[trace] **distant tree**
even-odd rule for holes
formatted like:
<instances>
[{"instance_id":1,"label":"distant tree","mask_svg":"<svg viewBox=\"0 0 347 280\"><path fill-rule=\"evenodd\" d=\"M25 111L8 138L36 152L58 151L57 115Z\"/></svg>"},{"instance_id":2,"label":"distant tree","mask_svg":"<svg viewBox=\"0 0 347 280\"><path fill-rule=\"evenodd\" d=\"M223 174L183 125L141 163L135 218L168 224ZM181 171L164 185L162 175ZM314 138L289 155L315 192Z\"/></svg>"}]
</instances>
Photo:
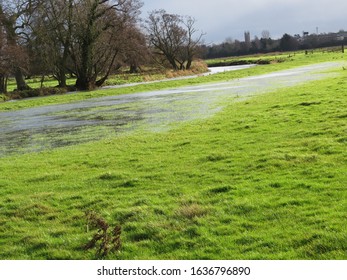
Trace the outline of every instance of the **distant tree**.
<instances>
[{"instance_id":1,"label":"distant tree","mask_svg":"<svg viewBox=\"0 0 347 280\"><path fill-rule=\"evenodd\" d=\"M288 51L297 50L299 46L297 39L293 37L288 34L284 34L280 41L280 47L282 51Z\"/></svg>"},{"instance_id":2,"label":"distant tree","mask_svg":"<svg viewBox=\"0 0 347 280\"><path fill-rule=\"evenodd\" d=\"M125 31L125 38L121 41L123 41L124 47L121 54L119 63L124 63L130 67L130 73L138 73L140 70L140 65L147 64L150 60L151 54L149 49L147 45L146 38L145 34L135 25L129 25Z\"/></svg>"},{"instance_id":3,"label":"distant tree","mask_svg":"<svg viewBox=\"0 0 347 280\"><path fill-rule=\"evenodd\" d=\"M270 32L267 30L263 30L261 34L262 35L260 41L260 48L261 50L266 52L267 51L271 51L272 40L271 37Z\"/></svg>"},{"instance_id":4,"label":"distant tree","mask_svg":"<svg viewBox=\"0 0 347 280\"><path fill-rule=\"evenodd\" d=\"M154 53L160 57L164 57L172 67L175 70L179 70L179 54L180 48L182 48L185 41L186 36L186 32L181 25L181 18L179 15L169 14L164 10L157 10L150 13L148 20L146 22L146 28L148 32L149 36L149 44L154 48Z\"/></svg>"},{"instance_id":5,"label":"distant tree","mask_svg":"<svg viewBox=\"0 0 347 280\"><path fill-rule=\"evenodd\" d=\"M252 42L252 51L256 53L257 52L261 50L261 43L258 37L256 36L255 36L253 41Z\"/></svg>"},{"instance_id":6,"label":"distant tree","mask_svg":"<svg viewBox=\"0 0 347 280\"><path fill-rule=\"evenodd\" d=\"M262 51L267 52L273 51L277 48L275 47L279 44L275 43L278 41L273 40L270 38L268 39L262 38L261 37L260 42L261 47L260 47Z\"/></svg>"},{"instance_id":7,"label":"distant tree","mask_svg":"<svg viewBox=\"0 0 347 280\"><path fill-rule=\"evenodd\" d=\"M319 44L324 42L324 40L319 40L318 36L315 33L314 35L310 35L304 38L304 40L302 42L301 47L304 49L311 49L316 48L320 45Z\"/></svg>"},{"instance_id":8,"label":"distant tree","mask_svg":"<svg viewBox=\"0 0 347 280\"><path fill-rule=\"evenodd\" d=\"M233 45L233 53L235 54L239 54L241 52L242 48L242 42L238 40L235 40L234 44Z\"/></svg>"},{"instance_id":9,"label":"distant tree","mask_svg":"<svg viewBox=\"0 0 347 280\"><path fill-rule=\"evenodd\" d=\"M270 32L268 30L264 30L262 31L262 35L261 39L263 39L267 40L271 38Z\"/></svg>"},{"instance_id":10,"label":"distant tree","mask_svg":"<svg viewBox=\"0 0 347 280\"><path fill-rule=\"evenodd\" d=\"M202 37L206 34L201 33L196 36L198 37L195 37L198 31L195 27L196 20L192 17L186 16L184 20L183 19L183 24L185 25L187 32L187 36L185 45L183 48L182 61L186 59L186 69L190 69L193 61L194 59L197 55L199 51L199 47L202 41Z\"/></svg>"},{"instance_id":11,"label":"distant tree","mask_svg":"<svg viewBox=\"0 0 347 280\"><path fill-rule=\"evenodd\" d=\"M195 37L198 31L195 27L195 19L174 14L169 14L164 10L156 10L151 12L146 22L146 29L148 34L150 46L154 49L154 53L158 56L164 58L171 66L175 70L189 69L195 56L197 53L198 47L202 40L204 34L202 33Z\"/></svg>"},{"instance_id":12,"label":"distant tree","mask_svg":"<svg viewBox=\"0 0 347 280\"><path fill-rule=\"evenodd\" d=\"M231 37L227 37L224 42L229 44L233 44L234 43L234 39Z\"/></svg>"}]
</instances>

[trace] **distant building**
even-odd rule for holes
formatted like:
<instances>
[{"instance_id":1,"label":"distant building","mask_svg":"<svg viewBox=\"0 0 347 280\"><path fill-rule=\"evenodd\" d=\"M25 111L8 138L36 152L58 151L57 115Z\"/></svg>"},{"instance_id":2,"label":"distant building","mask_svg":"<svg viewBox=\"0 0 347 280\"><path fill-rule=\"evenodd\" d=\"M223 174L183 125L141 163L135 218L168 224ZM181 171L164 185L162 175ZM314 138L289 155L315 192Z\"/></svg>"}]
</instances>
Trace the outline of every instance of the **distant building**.
<instances>
[{"instance_id":1,"label":"distant building","mask_svg":"<svg viewBox=\"0 0 347 280\"><path fill-rule=\"evenodd\" d=\"M246 44L250 44L251 42L251 38L249 30L248 32L247 30L244 34L245 38L245 42Z\"/></svg>"},{"instance_id":2,"label":"distant building","mask_svg":"<svg viewBox=\"0 0 347 280\"><path fill-rule=\"evenodd\" d=\"M251 36L249 31L247 31L244 33L245 39L245 46L248 51L251 47Z\"/></svg>"}]
</instances>

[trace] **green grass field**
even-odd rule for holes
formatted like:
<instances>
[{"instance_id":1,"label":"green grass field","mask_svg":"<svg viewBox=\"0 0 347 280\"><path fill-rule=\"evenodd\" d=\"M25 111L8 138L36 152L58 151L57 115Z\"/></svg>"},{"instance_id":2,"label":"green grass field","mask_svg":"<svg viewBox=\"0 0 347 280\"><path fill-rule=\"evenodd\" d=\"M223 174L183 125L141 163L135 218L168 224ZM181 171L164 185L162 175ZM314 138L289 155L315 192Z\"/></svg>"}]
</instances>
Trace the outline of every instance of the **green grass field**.
<instances>
[{"instance_id":1,"label":"green grass field","mask_svg":"<svg viewBox=\"0 0 347 280\"><path fill-rule=\"evenodd\" d=\"M88 223L84 212L95 211L111 225L120 225L122 247L118 252L108 253L106 259L343 259L347 259L347 148L346 96L347 88L347 71L339 69L336 77L264 94L242 102L228 104L223 111L211 118L180 125L167 132L151 133L142 131L96 142L38 153L6 157L0 159L0 259L97 259L95 248L87 251L84 247L96 232ZM271 67L284 67L283 63Z\"/></svg>"}]
</instances>

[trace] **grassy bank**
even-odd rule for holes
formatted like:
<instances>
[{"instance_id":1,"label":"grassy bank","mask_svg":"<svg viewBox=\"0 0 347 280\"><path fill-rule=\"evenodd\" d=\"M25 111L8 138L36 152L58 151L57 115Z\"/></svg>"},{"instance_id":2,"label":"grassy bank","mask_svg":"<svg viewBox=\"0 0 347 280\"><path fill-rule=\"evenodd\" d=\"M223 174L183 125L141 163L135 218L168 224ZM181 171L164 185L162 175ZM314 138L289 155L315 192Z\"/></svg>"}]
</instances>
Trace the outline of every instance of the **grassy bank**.
<instances>
[{"instance_id":1,"label":"grassy bank","mask_svg":"<svg viewBox=\"0 0 347 280\"><path fill-rule=\"evenodd\" d=\"M18 101L14 102L1 102L2 99L0 95L0 112L5 111L21 109L45 105L67 103L91 98L114 95L127 94L164 89L207 83L224 81L262 74L294 67L321 62L344 60L346 56L341 53L330 53L316 52L312 54L306 55L303 52L294 54L289 53L281 55L281 59L283 58L285 62L266 65L260 65L254 68L242 70L234 72L227 72L214 75L185 80L169 80L120 88L103 90L99 90L87 92L82 92L44 97Z\"/></svg>"},{"instance_id":2,"label":"grassy bank","mask_svg":"<svg viewBox=\"0 0 347 280\"><path fill-rule=\"evenodd\" d=\"M197 121L163 133L140 133L129 136L122 136L92 143L40 153L2 158L0 162L0 259L94 259L96 250L83 248L96 232L85 217L85 211L95 211L111 225L121 225L122 247L119 252L110 253L106 258L125 259L347 259L346 199L347 141L346 103L347 79L346 71L340 70L341 76L278 91L229 105L210 120ZM208 81L266 71L264 67L237 73L229 73L201 79ZM118 91L86 93L60 97L59 102L72 98L114 93ZM272 70L281 68L285 64L269 65ZM145 85L143 89L150 87L154 89L159 85ZM167 82L160 85L173 86L173 82ZM299 59L286 66L299 64ZM318 58L312 58L312 62L317 62ZM192 80L183 83L196 83Z\"/></svg>"},{"instance_id":3,"label":"grassy bank","mask_svg":"<svg viewBox=\"0 0 347 280\"><path fill-rule=\"evenodd\" d=\"M237 65L254 64L263 65L281 63L285 62L289 60L290 60L298 54L295 53L272 53L268 54L248 55L247 56L231 57L211 59L205 60L205 61L209 67L230 66ZM302 52L299 52L298 55L302 55Z\"/></svg>"}]
</instances>

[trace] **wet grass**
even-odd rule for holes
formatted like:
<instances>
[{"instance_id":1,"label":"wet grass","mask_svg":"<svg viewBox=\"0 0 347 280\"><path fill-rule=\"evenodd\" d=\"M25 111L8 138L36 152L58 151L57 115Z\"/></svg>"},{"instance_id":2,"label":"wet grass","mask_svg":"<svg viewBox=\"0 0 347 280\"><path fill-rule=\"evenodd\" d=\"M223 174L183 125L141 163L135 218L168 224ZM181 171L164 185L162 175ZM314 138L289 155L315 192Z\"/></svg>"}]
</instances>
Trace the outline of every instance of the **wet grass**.
<instances>
[{"instance_id":1,"label":"wet grass","mask_svg":"<svg viewBox=\"0 0 347 280\"><path fill-rule=\"evenodd\" d=\"M0 162L0 259L94 259L96 253L82 248L95 234L87 230L86 211L95 211L110 224L122 226L122 249L107 256L112 259L347 259L346 199L347 165L347 132L346 111L347 73L340 70L340 76L280 90L237 103L231 103L213 117L206 120L195 121L166 132L156 133L142 132L110 138L101 141L43 152L2 158Z\"/></svg>"},{"instance_id":2,"label":"wet grass","mask_svg":"<svg viewBox=\"0 0 347 280\"><path fill-rule=\"evenodd\" d=\"M256 67L233 72L226 72L214 75L197 77L198 78L183 80L173 80L157 82L152 83L113 89L91 91L89 92L82 92L44 97L30 99L12 102L1 102L2 99L0 94L0 111L6 111L15 110L51 104L60 104L83 100L97 97L118 95L123 94L128 94L165 89L174 88L185 86L233 80L254 75L258 75L286 69L304 65L330 61L340 61L345 59L346 55L339 52L332 52L330 53L317 51L312 54L307 55L303 52L299 52L294 55L293 53L289 53L278 55L282 58L285 58L284 62L267 65L260 65ZM246 59L259 59L259 57L249 57Z\"/></svg>"}]
</instances>

